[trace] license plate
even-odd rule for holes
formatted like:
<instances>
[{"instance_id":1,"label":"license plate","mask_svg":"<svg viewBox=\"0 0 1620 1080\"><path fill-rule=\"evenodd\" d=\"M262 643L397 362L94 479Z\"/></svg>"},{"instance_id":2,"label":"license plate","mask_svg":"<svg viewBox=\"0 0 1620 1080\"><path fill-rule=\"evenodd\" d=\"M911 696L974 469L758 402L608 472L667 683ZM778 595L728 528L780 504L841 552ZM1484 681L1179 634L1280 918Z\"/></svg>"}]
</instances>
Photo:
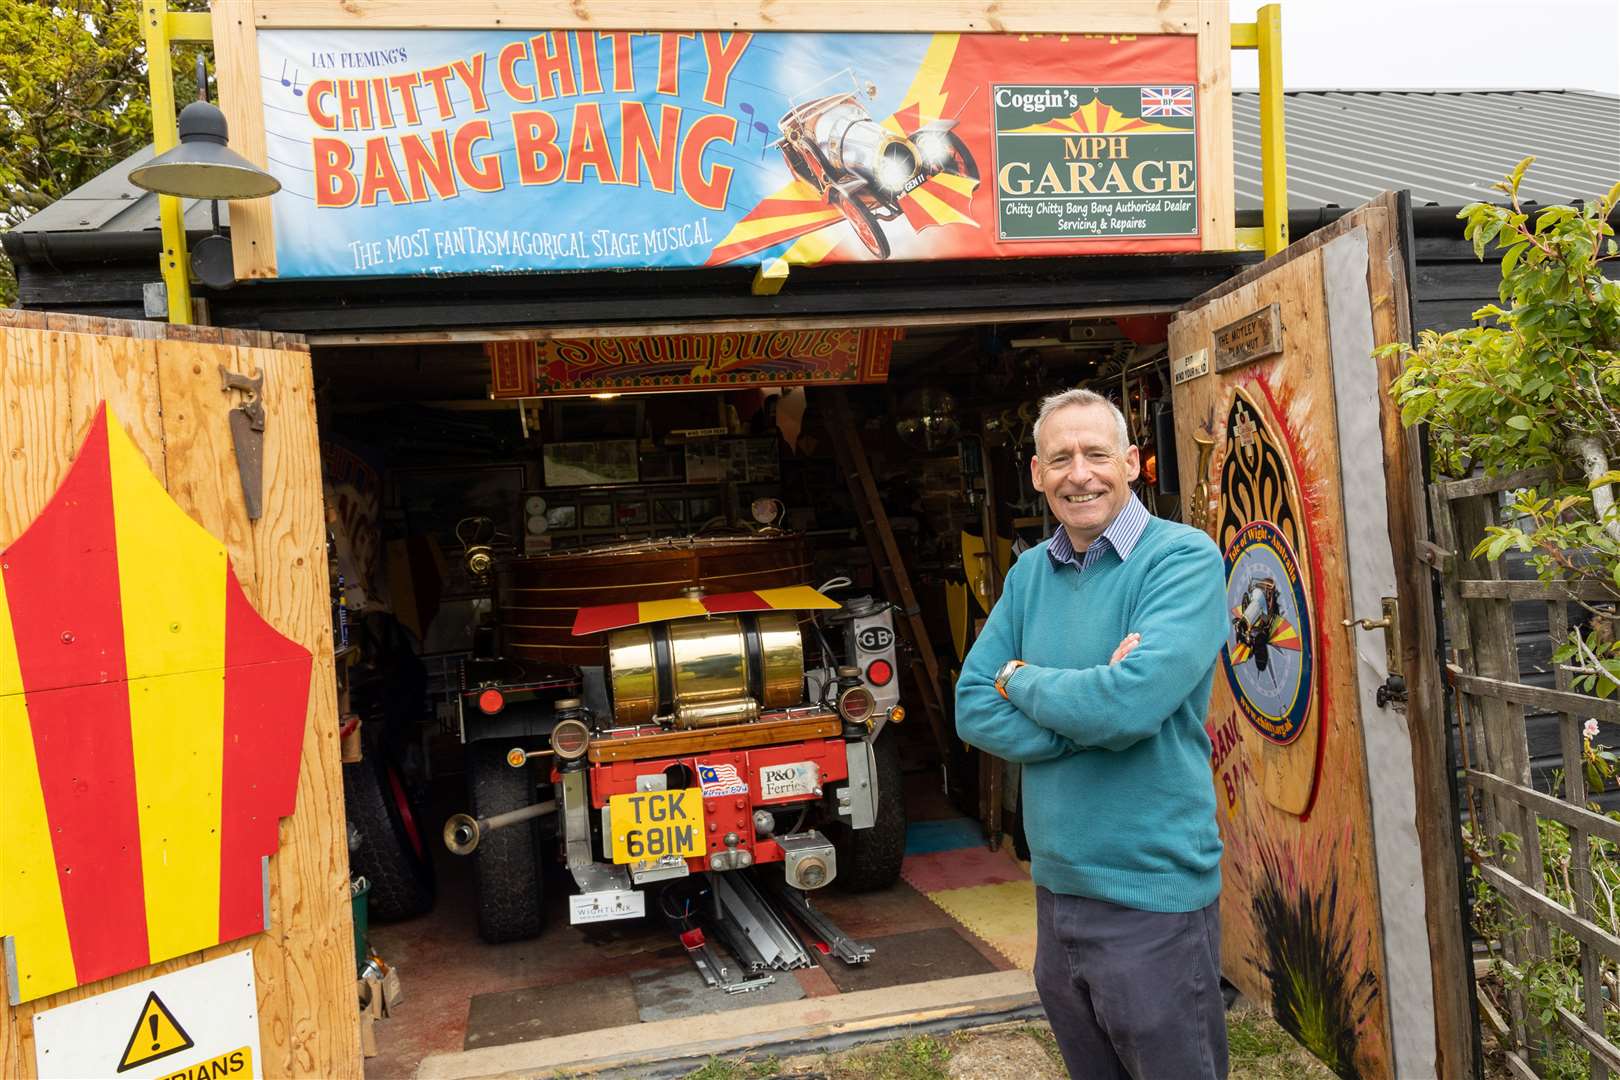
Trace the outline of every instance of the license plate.
<instances>
[{"instance_id":1,"label":"license plate","mask_svg":"<svg viewBox=\"0 0 1620 1080\"><path fill-rule=\"evenodd\" d=\"M630 864L674 855L683 858L701 857L707 852L701 789L683 789L671 791L654 791L615 795L609 797L610 845L612 861L617 864Z\"/></svg>"},{"instance_id":2,"label":"license plate","mask_svg":"<svg viewBox=\"0 0 1620 1080\"><path fill-rule=\"evenodd\" d=\"M813 795L819 784L819 769L815 762L799 762L765 766L760 769L760 799L765 800L793 796Z\"/></svg>"}]
</instances>

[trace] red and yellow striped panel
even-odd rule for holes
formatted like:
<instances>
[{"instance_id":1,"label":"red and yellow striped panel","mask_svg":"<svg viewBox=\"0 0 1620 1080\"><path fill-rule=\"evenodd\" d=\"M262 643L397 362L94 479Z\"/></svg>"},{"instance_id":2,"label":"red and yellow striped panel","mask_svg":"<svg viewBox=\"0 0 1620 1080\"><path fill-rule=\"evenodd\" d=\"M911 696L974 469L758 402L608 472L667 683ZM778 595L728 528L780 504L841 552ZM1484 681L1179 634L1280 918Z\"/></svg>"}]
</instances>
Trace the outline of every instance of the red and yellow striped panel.
<instances>
[{"instance_id":1,"label":"red and yellow striped panel","mask_svg":"<svg viewBox=\"0 0 1620 1080\"><path fill-rule=\"evenodd\" d=\"M0 922L17 975L8 995L16 1004L265 929L263 861L276 850L278 818L292 813L311 671L311 654L272 629L248 604L220 543L170 499L124 430L101 409L68 476L40 517L0 555L0 757L6 773L0 796Z\"/></svg>"},{"instance_id":2,"label":"red and yellow striped panel","mask_svg":"<svg viewBox=\"0 0 1620 1080\"><path fill-rule=\"evenodd\" d=\"M684 598L605 605L579 609L572 630L573 636L581 636L649 623L701 616L775 610L799 610L838 609L841 604L808 586L785 587L705 596L700 598Z\"/></svg>"}]
</instances>

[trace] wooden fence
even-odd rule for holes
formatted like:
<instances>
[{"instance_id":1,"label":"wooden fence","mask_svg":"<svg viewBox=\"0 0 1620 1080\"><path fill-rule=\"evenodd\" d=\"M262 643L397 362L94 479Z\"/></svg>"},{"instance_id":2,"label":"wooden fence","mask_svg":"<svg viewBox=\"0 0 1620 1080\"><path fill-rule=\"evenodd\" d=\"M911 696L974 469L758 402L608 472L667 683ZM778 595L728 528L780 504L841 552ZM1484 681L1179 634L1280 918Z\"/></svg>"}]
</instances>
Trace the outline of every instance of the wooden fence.
<instances>
[{"instance_id":1,"label":"wooden fence","mask_svg":"<svg viewBox=\"0 0 1620 1080\"><path fill-rule=\"evenodd\" d=\"M1508 980L1505 1013L1482 991L1479 995L1480 1014L1494 1032L1514 1076L1539 1079L1552 1032L1558 1030L1587 1054L1590 1076L1604 1080L1620 1069L1620 1049L1605 1036L1604 970L1620 963L1620 939L1599 923L1591 843L1597 839L1620 844L1620 822L1589 810L1583 762L1583 726L1587 718L1620 726L1620 700L1602 700L1572 691L1569 667L1557 665L1554 688L1534 687L1521 680L1512 605L1526 602L1545 603L1548 631L1556 641L1567 635L1571 603L1599 598L1599 591L1503 578L1500 564L1470 555L1495 517L1499 494L1539 482L1546 475L1536 470L1496 477L1443 481L1429 487L1437 548L1427 553L1443 580L1445 625L1450 644L1449 681L1455 690L1466 801L1473 823L1491 837L1510 832L1521 840L1517 853L1497 851L1474 857L1480 879L1501 899L1507 919L1499 940L1500 958L1512 972L1552 955L1556 944L1578 950L1581 1012L1554 1005L1550 1026L1522 987ZM1533 787L1526 732L1526 707L1558 714L1563 791L1551 795ZM1571 852L1568 878L1573 907L1548 894L1539 822L1558 821L1568 830Z\"/></svg>"}]
</instances>

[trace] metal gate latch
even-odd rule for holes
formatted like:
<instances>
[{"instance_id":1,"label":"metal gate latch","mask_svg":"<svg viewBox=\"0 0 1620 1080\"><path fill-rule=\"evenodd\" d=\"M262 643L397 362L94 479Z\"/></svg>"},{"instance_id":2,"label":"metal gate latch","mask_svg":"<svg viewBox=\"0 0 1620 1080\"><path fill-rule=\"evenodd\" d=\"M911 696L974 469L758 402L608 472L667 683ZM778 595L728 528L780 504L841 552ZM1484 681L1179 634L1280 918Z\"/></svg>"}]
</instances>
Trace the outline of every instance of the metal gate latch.
<instances>
[{"instance_id":1,"label":"metal gate latch","mask_svg":"<svg viewBox=\"0 0 1620 1080\"><path fill-rule=\"evenodd\" d=\"M1350 618L1342 620L1345 627L1358 626L1365 630L1383 629L1385 633L1386 661L1387 672L1391 675L1402 675L1401 655L1402 651L1399 622L1399 607L1397 598L1393 597L1381 597L1382 618L1376 620L1369 618L1354 619Z\"/></svg>"},{"instance_id":2,"label":"metal gate latch","mask_svg":"<svg viewBox=\"0 0 1620 1080\"><path fill-rule=\"evenodd\" d=\"M222 383L222 392L242 391L247 397L229 412L230 426L248 520L257 521L262 514L263 437L266 416L262 400L263 374L252 378L232 372L223 365L218 365Z\"/></svg>"}]
</instances>

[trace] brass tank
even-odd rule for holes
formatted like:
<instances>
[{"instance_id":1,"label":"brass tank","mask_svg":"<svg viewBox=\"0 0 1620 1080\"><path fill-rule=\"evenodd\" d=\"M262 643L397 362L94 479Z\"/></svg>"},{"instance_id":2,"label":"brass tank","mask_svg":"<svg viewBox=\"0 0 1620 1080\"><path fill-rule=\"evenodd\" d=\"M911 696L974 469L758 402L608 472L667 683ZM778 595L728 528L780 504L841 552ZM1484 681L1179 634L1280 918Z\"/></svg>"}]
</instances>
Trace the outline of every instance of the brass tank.
<instances>
[{"instance_id":1,"label":"brass tank","mask_svg":"<svg viewBox=\"0 0 1620 1080\"><path fill-rule=\"evenodd\" d=\"M801 704L804 694L803 646L796 612L770 611L757 613L689 619L630 627L610 633L607 645L615 724L645 723L657 718L680 728L697 728L756 720L761 710Z\"/></svg>"}]
</instances>

